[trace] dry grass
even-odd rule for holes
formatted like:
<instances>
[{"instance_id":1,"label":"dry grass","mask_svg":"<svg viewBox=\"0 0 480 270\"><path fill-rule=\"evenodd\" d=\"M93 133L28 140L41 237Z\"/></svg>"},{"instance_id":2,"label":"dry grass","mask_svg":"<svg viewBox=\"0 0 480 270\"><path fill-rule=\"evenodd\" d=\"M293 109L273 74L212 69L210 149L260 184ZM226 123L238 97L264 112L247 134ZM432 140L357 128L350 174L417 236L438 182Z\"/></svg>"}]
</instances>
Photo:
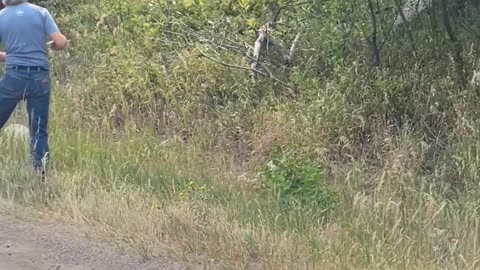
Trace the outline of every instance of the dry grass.
<instances>
[{"instance_id":1,"label":"dry grass","mask_svg":"<svg viewBox=\"0 0 480 270\"><path fill-rule=\"evenodd\" d=\"M80 155L93 160L81 160L81 166L56 165L62 170L54 170L48 188L36 185L22 163L25 150L12 143L1 151L3 167L0 171L2 196L9 201L46 212L70 223L88 225L96 232L96 236L114 239L148 258L168 252L187 260L196 260L225 269L477 269L480 256L478 248L480 218L476 211L476 193L468 194L461 201L449 201L429 191L429 187L417 188L414 183L422 179L413 179L403 149L393 149L384 169L373 175L356 168L338 175L347 179L337 179L336 183L343 183L341 203L331 219L323 223L312 209L279 209L276 204L251 191L245 193L229 184L222 186L216 181L205 181L206 189L187 189L185 178L169 177L167 168L180 169L167 158L150 159L148 163L137 162L126 170L128 160L137 160L146 149L141 149L131 140L119 149L104 141L100 149L90 146L82 139L62 145L67 139L57 132L52 144L64 150L64 155ZM195 160L188 160L189 148L175 148L178 160L187 159L190 165ZM94 160L94 154L108 148L112 156L110 160ZM368 192L358 192L354 188L367 181L377 184ZM193 176L188 167L180 172L185 176ZM148 181L136 182L137 177L147 177ZM163 170L152 168L152 161ZM194 181L204 181L200 178L188 178ZM85 135L78 133L77 138Z\"/></svg>"},{"instance_id":2,"label":"dry grass","mask_svg":"<svg viewBox=\"0 0 480 270\"><path fill-rule=\"evenodd\" d=\"M55 76L62 81L62 87L56 87L52 106L51 137L53 168L48 186L39 185L30 172L26 144L0 137L0 196L11 204L40 211L65 222L90 226L96 236L113 239L148 259L167 252L185 259L203 262L208 270L215 266L222 269L396 269L480 269L480 194L478 190L478 170L480 163L477 106L474 96L459 96L447 64L430 60L431 44L419 44L419 63L412 66L394 49L391 56L405 72L382 70L371 72L362 64L364 56L338 69L326 82L317 71L324 67L299 67L294 76L302 94L294 100L286 100L273 85L265 81L252 85L247 77L212 63L188 48L178 51L177 43L157 37L151 24L135 20L116 25L115 13L123 13L123 5L113 5L114 1L102 1L99 7L82 1L82 6L61 18L67 29L84 29L75 44L75 53L55 56L53 63ZM278 197L260 188L257 175L259 166L269 161L272 150L280 147L308 154L325 169L327 189L337 191L338 203L328 216L321 209L300 205L282 206ZM323 58L323 47L314 47L328 39L318 35L305 53L312 59ZM130 10L140 18L162 16L160 12L148 15L140 8ZM138 33L147 33L145 48L136 43ZM146 47L152 39L166 43L157 48ZM233 55L217 53L230 62L241 61ZM102 27L96 21L105 14L112 14ZM435 98L429 91L433 84L439 90ZM26 119L17 117L15 121L23 124ZM316 66L315 60L307 65Z\"/></svg>"}]
</instances>

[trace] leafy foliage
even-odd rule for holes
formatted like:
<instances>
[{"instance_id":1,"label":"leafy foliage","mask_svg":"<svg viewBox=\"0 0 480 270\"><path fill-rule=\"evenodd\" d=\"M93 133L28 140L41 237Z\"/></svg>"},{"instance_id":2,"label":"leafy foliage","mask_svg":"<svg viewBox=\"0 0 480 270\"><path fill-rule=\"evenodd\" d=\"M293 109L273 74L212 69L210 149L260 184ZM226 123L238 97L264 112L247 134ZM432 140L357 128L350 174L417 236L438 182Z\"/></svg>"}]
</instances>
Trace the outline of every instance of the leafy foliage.
<instances>
[{"instance_id":1,"label":"leafy foliage","mask_svg":"<svg viewBox=\"0 0 480 270\"><path fill-rule=\"evenodd\" d=\"M286 0L271 1L259 0L109 0L87 1L46 0L40 2L48 6L71 41L72 49L53 58L53 74L61 91L54 91L52 143L62 194L57 201L64 214L89 209L79 220L93 218L95 224L102 220L120 236L125 232L125 220L133 221L131 239L147 242L146 246L162 246L154 240L178 242L178 254L189 252L206 255L230 268L294 269L385 269L473 269L478 263L478 173L480 166L479 138L480 22L474 1L432 1L432 7L412 12L406 22L401 17L399 6L418 1L398 0L324 0L320 1ZM8 161L15 147L6 145L1 151L0 159L6 164L2 185L7 195L17 187L15 162ZM265 74L251 80L254 45L265 32L258 69ZM263 188L259 193L255 186L257 172ZM152 206L154 211L139 211L138 205ZM157 207L166 208L168 215L159 217ZM190 182L185 182L169 174L179 175ZM332 213L326 223L325 212ZM160 220L168 227L157 226ZM72 203L76 197L80 207Z\"/></svg>"},{"instance_id":2,"label":"leafy foliage","mask_svg":"<svg viewBox=\"0 0 480 270\"><path fill-rule=\"evenodd\" d=\"M466 2L468 8L462 9L455 5L448 5L447 13L442 11L438 1L404 22L398 8L410 2L391 0L372 1L372 7L364 1L327 0L323 1L206 0L162 1L139 0L133 3L124 0L70 1L49 0L41 2L51 9L74 45L68 56L55 58L54 67L58 77L65 81L81 81L83 86L78 95L83 125L93 127L107 123L117 134L144 128L154 128L159 135L200 143L206 151L226 150L239 163L256 161L258 153L268 156L270 149L258 151L256 142L270 136L281 136L280 144L289 145L298 144L328 153L330 159L343 161L368 157L379 165L386 152L382 147L385 137L401 134L403 129L412 130L429 148L422 174L434 171L437 159L459 140L478 126L476 85L463 83L478 67L477 58L480 53L477 35L475 6ZM268 76L251 82L248 70L252 60L252 50L260 28L276 14L278 18L268 32L268 45L260 57L261 67ZM454 34L458 41L455 45L444 30L443 14L449 15ZM375 66L373 46L376 41L380 64ZM292 48L293 58L285 61ZM298 36L298 43L292 46Z\"/></svg>"},{"instance_id":3,"label":"leafy foliage","mask_svg":"<svg viewBox=\"0 0 480 270\"><path fill-rule=\"evenodd\" d=\"M336 196L334 192L329 190L325 185L325 175L321 168L313 161L291 151L283 152L272 154L271 160L260 169L260 180L263 188L278 197L280 204L286 206L297 203L304 206L315 207L328 211L334 209L336 202Z\"/></svg>"},{"instance_id":4,"label":"leafy foliage","mask_svg":"<svg viewBox=\"0 0 480 270\"><path fill-rule=\"evenodd\" d=\"M385 137L401 135L403 129L412 130L431 149L426 152L422 174L437 170L436 160L453 145L478 127L476 85L462 85L459 77L471 75L478 66L476 58L480 54L475 27L465 27L477 21L474 6L459 13L454 5L447 6L452 26L461 48L472 48L459 52L443 29L442 11L437 4L424 10L416 17L399 25L401 0L373 0L374 14L365 1L311 1L218 0L155 1L141 0L134 3L116 0L84 1L48 1L41 2L51 8L72 41L74 48L66 58L59 57L54 60L55 70L64 81L81 81L85 85L78 95L83 125L93 127L107 123L116 133L126 133L130 130L153 128L162 137L181 137L183 141L199 143L207 151L226 150L239 163L255 161L258 154L269 155L272 149L258 151L256 142L279 132L281 146L299 145L329 153L328 160L373 159L372 164L379 164L388 151L383 148ZM269 42L260 59L263 70L270 75L251 83L248 72L257 31L275 15L279 15L268 34ZM285 185L279 193L298 194L310 189L297 187L289 171L301 170L301 174L314 175L313 163L304 168L300 160L290 161L277 157L276 162L285 168L267 177ZM284 59L297 35L299 41L289 62ZM373 46L376 41L381 64L375 66ZM291 85L297 94L292 98L284 85ZM77 63L77 68L72 67L71 62Z\"/></svg>"}]
</instances>

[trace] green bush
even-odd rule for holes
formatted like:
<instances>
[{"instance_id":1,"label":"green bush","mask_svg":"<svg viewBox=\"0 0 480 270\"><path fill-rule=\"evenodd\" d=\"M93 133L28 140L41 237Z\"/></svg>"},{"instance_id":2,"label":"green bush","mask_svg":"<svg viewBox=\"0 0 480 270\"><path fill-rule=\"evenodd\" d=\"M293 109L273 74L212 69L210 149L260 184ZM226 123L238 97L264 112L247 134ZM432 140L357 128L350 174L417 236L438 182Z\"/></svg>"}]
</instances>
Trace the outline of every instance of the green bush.
<instances>
[{"instance_id":1,"label":"green bush","mask_svg":"<svg viewBox=\"0 0 480 270\"><path fill-rule=\"evenodd\" d=\"M312 160L304 156L293 151L285 151L287 152L274 153L268 163L261 168L260 173L260 178L263 189L278 198L280 203L284 206L298 205L310 207L318 207L319 209L329 211L335 208L336 200L336 194L325 186L325 175L322 169Z\"/></svg>"}]
</instances>

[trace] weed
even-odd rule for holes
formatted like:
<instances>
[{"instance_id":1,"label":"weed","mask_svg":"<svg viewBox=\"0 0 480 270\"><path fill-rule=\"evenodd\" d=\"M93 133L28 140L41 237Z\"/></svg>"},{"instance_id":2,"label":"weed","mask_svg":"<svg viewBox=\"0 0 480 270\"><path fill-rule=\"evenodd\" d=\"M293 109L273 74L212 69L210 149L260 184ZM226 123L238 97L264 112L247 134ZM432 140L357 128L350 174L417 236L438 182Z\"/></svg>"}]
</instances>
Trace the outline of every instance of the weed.
<instances>
[{"instance_id":1,"label":"weed","mask_svg":"<svg viewBox=\"0 0 480 270\"><path fill-rule=\"evenodd\" d=\"M288 150L284 152L277 152L272 155L270 161L262 167L259 175L262 187L278 198L281 205L286 206L296 203L305 206L316 207L325 210L330 210L334 209L336 202L336 198L335 193L327 189L325 185L325 175L321 168L311 160L296 152Z\"/></svg>"}]
</instances>

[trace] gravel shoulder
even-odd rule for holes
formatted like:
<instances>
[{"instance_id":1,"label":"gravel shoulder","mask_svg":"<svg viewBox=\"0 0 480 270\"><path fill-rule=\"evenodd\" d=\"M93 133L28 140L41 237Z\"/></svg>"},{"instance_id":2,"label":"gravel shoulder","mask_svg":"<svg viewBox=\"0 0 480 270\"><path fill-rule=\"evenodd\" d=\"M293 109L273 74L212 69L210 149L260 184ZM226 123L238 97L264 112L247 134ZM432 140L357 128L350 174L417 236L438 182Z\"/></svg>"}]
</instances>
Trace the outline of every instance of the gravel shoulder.
<instances>
[{"instance_id":1,"label":"gravel shoulder","mask_svg":"<svg viewBox=\"0 0 480 270\"><path fill-rule=\"evenodd\" d=\"M28 221L14 217L5 213L0 207L0 270L9 270L105 270L172 270L197 269L165 257L143 263L140 257L122 254L114 245L89 239L85 235L79 228L51 223L35 221Z\"/></svg>"}]
</instances>

